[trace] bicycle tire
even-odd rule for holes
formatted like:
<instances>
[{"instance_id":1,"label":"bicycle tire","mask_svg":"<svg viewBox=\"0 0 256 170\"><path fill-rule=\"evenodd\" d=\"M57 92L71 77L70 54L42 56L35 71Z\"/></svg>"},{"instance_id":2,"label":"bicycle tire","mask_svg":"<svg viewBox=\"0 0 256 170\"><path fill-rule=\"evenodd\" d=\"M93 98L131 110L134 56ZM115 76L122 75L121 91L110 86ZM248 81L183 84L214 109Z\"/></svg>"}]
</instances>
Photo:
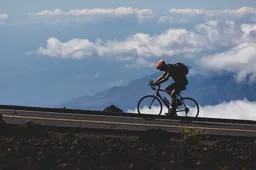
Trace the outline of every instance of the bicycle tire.
<instances>
[{"instance_id":1,"label":"bicycle tire","mask_svg":"<svg viewBox=\"0 0 256 170\"><path fill-rule=\"evenodd\" d=\"M160 99L153 95L145 95L147 96L143 96L139 101L137 105L137 108L138 114L142 115L142 118L148 120L152 120L156 118L149 115L144 115L142 114L142 110L140 110L140 105L142 102L143 101L147 98L152 98L151 102L154 98L157 102L158 101L160 109L159 113L155 115L161 115L163 107L161 102Z\"/></svg>"},{"instance_id":2,"label":"bicycle tire","mask_svg":"<svg viewBox=\"0 0 256 170\"><path fill-rule=\"evenodd\" d=\"M182 104L181 106L185 107L184 106L185 101L184 103L185 100L192 101L195 105L197 110L194 116L187 116L187 112L186 114L186 117L193 118L193 119L198 117L199 113L199 106L196 100L190 97L183 97L185 98L181 98ZM176 111L177 109L177 113L180 112L177 107ZM189 107L187 106L186 105L185 112L187 107L189 110Z\"/></svg>"}]
</instances>

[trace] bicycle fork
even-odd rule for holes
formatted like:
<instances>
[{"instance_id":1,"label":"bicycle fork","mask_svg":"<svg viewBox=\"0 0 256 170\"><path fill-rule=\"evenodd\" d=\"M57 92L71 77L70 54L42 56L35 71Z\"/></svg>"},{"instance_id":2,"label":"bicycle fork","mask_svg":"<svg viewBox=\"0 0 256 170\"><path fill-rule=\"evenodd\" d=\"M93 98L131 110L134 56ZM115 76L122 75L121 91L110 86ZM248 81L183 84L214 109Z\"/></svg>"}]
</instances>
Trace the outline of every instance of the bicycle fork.
<instances>
[{"instance_id":1,"label":"bicycle fork","mask_svg":"<svg viewBox=\"0 0 256 170\"><path fill-rule=\"evenodd\" d=\"M156 98L154 98L149 106L150 110L151 108L151 106ZM154 96L156 97L158 95L155 94Z\"/></svg>"}]
</instances>

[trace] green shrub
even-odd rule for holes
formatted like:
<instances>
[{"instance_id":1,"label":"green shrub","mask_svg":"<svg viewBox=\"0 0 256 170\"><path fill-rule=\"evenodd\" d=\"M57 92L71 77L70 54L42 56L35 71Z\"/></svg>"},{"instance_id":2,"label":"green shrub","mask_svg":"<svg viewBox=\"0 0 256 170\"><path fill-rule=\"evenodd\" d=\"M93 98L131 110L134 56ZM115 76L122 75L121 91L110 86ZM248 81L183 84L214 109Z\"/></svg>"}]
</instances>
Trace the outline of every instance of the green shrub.
<instances>
[{"instance_id":1,"label":"green shrub","mask_svg":"<svg viewBox=\"0 0 256 170\"><path fill-rule=\"evenodd\" d=\"M189 128L185 128L180 132L182 136L185 140L185 142L196 142L200 140L202 136L201 130L194 127L187 127Z\"/></svg>"}]
</instances>

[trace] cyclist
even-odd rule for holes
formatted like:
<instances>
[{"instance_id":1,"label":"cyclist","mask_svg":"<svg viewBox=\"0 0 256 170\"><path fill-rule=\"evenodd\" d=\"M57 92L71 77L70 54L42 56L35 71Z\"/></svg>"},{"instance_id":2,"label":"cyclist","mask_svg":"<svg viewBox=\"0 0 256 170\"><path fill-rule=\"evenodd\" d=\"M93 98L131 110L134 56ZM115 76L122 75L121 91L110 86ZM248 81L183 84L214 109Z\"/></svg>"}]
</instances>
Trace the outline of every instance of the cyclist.
<instances>
[{"instance_id":1,"label":"cyclist","mask_svg":"<svg viewBox=\"0 0 256 170\"><path fill-rule=\"evenodd\" d=\"M154 81L153 81L151 85L159 85L169 79L169 77L173 77L172 78L175 82L167 87L166 88L165 90L167 90L167 94L171 96L172 100L171 107L172 105L171 113L166 113L166 115L171 116L177 115L176 114L176 110L177 106L181 105L181 102L176 103L176 94L180 93L183 90L185 90L188 83L186 76L188 73L188 68L184 65L182 63L170 64L166 64L164 60L159 60L156 64L156 69L157 69L164 72L159 78ZM181 69L179 68L185 68L185 72ZM167 99L165 97L165 100L169 103Z\"/></svg>"}]
</instances>

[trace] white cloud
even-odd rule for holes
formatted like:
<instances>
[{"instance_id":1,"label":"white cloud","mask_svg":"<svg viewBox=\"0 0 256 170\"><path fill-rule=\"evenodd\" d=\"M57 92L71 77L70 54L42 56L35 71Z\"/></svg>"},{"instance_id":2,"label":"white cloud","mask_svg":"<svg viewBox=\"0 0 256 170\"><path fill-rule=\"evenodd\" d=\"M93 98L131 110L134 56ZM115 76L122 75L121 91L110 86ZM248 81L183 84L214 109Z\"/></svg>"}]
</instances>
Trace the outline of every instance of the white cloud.
<instances>
[{"instance_id":1,"label":"white cloud","mask_svg":"<svg viewBox=\"0 0 256 170\"><path fill-rule=\"evenodd\" d=\"M241 27L241 28L243 32L245 37L247 37L253 34L253 39L256 38L256 24L252 25L253 24L243 24Z\"/></svg>"},{"instance_id":2,"label":"white cloud","mask_svg":"<svg viewBox=\"0 0 256 170\"><path fill-rule=\"evenodd\" d=\"M252 120L256 120L256 113L255 115L256 107L256 101L252 102L245 99L243 100L238 100L227 102L226 102L216 105L210 106L212 105L204 106L200 106L200 111L198 117L220 118L229 119L235 119ZM154 109L149 110L147 109L143 110L144 113L155 114L158 108L156 108ZM136 113L137 115L137 109L133 109L135 110L127 110L127 112L132 113ZM163 109L162 114L163 115L167 110L165 109Z\"/></svg>"},{"instance_id":3,"label":"white cloud","mask_svg":"<svg viewBox=\"0 0 256 170\"><path fill-rule=\"evenodd\" d=\"M0 20L7 20L8 18L8 14L0 14Z\"/></svg>"},{"instance_id":4,"label":"white cloud","mask_svg":"<svg viewBox=\"0 0 256 170\"><path fill-rule=\"evenodd\" d=\"M62 15L66 14L59 9L55 9L54 11L44 10L35 14L31 14L31 15L35 15L36 17L36 15L41 16L47 16L58 15Z\"/></svg>"},{"instance_id":5,"label":"white cloud","mask_svg":"<svg viewBox=\"0 0 256 170\"><path fill-rule=\"evenodd\" d=\"M68 11L62 11L61 9L49 10L44 10L37 13L29 14L37 18L40 20L45 19L44 21L48 23L53 23L57 24L65 22L79 22L77 21L84 22L95 22L101 19L122 17L127 16L136 16L140 22L150 19L158 23L175 24L188 24L192 22L203 22L209 20L223 20L221 21L230 20L235 20L239 22L245 21L252 23L256 22L256 8L247 7L243 7L238 9L214 10L192 9L189 8L185 9L170 9L166 15L166 12L158 14L158 16L153 16L152 9L147 8L141 9L130 7L119 7L115 8L104 8L82 9L72 9Z\"/></svg>"},{"instance_id":6,"label":"white cloud","mask_svg":"<svg viewBox=\"0 0 256 170\"><path fill-rule=\"evenodd\" d=\"M158 17L157 22L156 20L157 24L173 24L171 25L180 24L185 24L185 25L198 21L196 22L204 21L202 18L200 21L200 18L192 16L185 16L177 15L173 15L169 14L171 15L165 15Z\"/></svg>"},{"instance_id":7,"label":"white cloud","mask_svg":"<svg viewBox=\"0 0 256 170\"><path fill-rule=\"evenodd\" d=\"M241 7L243 8L235 9L217 10L212 10L194 9L189 8L185 9L170 9L169 12L171 13L180 14L197 15L219 15L223 14L230 15L237 15L252 14L256 14L256 8L246 7Z\"/></svg>"},{"instance_id":8,"label":"white cloud","mask_svg":"<svg viewBox=\"0 0 256 170\"><path fill-rule=\"evenodd\" d=\"M47 55L53 57L81 59L91 57L98 57L106 59L115 59L129 61L133 61L130 63L125 65L125 67L135 67L139 68L148 67L154 67L156 61L154 60L172 58L186 61L199 68L210 71L231 71L237 73L237 81L243 81L249 75L250 82L255 81L256 75L256 70L254 66L256 63L256 24L241 24L231 20L220 21L216 20L210 20L206 22L198 24L194 27L194 30L189 30L181 28L171 28L159 34L150 35L143 33L137 33L131 36L121 40L112 40L104 41L100 39L96 39L94 42L87 39L72 39L66 42L62 42L54 37L50 37L47 41L46 47L40 47L35 53L42 55ZM26 53L29 55L34 54L31 52ZM197 72L195 68L194 72Z\"/></svg>"},{"instance_id":9,"label":"white cloud","mask_svg":"<svg viewBox=\"0 0 256 170\"><path fill-rule=\"evenodd\" d=\"M191 14L194 15L203 14L206 12L202 9L189 9L191 8L183 9L177 9L173 8L175 9L170 9L169 11L170 13L181 14Z\"/></svg>"},{"instance_id":10,"label":"white cloud","mask_svg":"<svg viewBox=\"0 0 256 170\"><path fill-rule=\"evenodd\" d=\"M201 24L197 26L197 32L189 31L185 29L170 29L158 35L152 35L141 33L134 34L133 36L129 37L124 40L110 40L106 42L97 39L95 42L92 42L87 39L73 39L69 41L65 42L60 42L57 38L52 37L47 40L47 48L40 47L37 52L40 54L59 57L66 58L82 58L94 56L106 57L109 56L115 56L119 58L131 59L139 57L149 58L150 57L155 57L170 56L187 53L197 53L206 50L213 50L219 47L228 46L235 42L230 37L236 35L230 35L228 39L227 39L218 33L218 28L213 27L210 25L205 24ZM139 59L138 63L142 63Z\"/></svg>"},{"instance_id":11,"label":"white cloud","mask_svg":"<svg viewBox=\"0 0 256 170\"><path fill-rule=\"evenodd\" d=\"M174 22L174 20L172 16L163 16L159 17L159 19L157 21L157 23L162 23L173 24Z\"/></svg>"},{"instance_id":12,"label":"white cloud","mask_svg":"<svg viewBox=\"0 0 256 170\"><path fill-rule=\"evenodd\" d=\"M150 109L148 107L144 107L140 109L141 114L150 114L154 115L159 114L160 108L158 106L152 105ZM137 108L135 109L129 109L125 112L129 113L133 113L138 114ZM161 115L165 115L166 112L167 114L167 110L165 106L164 108L163 106Z\"/></svg>"},{"instance_id":13,"label":"white cloud","mask_svg":"<svg viewBox=\"0 0 256 170\"><path fill-rule=\"evenodd\" d=\"M98 39L94 42L92 42L87 39L73 39L66 42L61 42L57 39L53 37L48 39L46 48L41 47L37 50L38 54L46 55L64 58L84 58L93 56L106 57L116 57L116 58L128 60L136 58L144 58L168 56L190 53L198 53L204 51L218 49L216 48L230 47L238 43L242 36L241 29L229 24L224 26L224 30L222 25L218 25L218 21L210 21L204 24L200 24L195 27L196 32L180 28L177 29L171 28L157 35L152 35L141 33L134 34L134 35L123 40L110 40L106 42ZM145 63L140 60L142 59L137 59L138 63Z\"/></svg>"},{"instance_id":14,"label":"white cloud","mask_svg":"<svg viewBox=\"0 0 256 170\"><path fill-rule=\"evenodd\" d=\"M73 9L69 11L65 12L60 9L56 9L52 11L46 10L30 15L42 17L52 17L58 17L59 20L61 16L65 18L61 18L64 19L73 21L74 19L82 21L87 21L94 22L95 19L98 19L111 17L111 18L115 17L134 16L135 16L141 21L148 19L152 14L152 10L150 9L140 9L129 7L119 7L117 8L104 8L84 9Z\"/></svg>"},{"instance_id":15,"label":"white cloud","mask_svg":"<svg viewBox=\"0 0 256 170\"><path fill-rule=\"evenodd\" d=\"M152 10L150 9L140 9L129 7L120 7L113 9L108 8L103 8L85 9L73 9L68 12L64 12L60 9L56 9L53 11L45 10L35 14L33 14L31 15L47 16L61 15L65 15L80 16L78 15L87 16L113 16L132 15L134 14L139 15L147 15L152 14Z\"/></svg>"},{"instance_id":16,"label":"white cloud","mask_svg":"<svg viewBox=\"0 0 256 170\"><path fill-rule=\"evenodd\" d=\"M118 59L130 60L135 58L139 58L135 61L140 64L144 64L142 57L143 58L156 57L169 56L186 53L192 53L199 52L203 50L212 48L205 38L194 32L191 32L184 29L170 29L165 32L159 35L150 36L149 34L138 33L124 40L119 41L117 40L110 40L106 42L99 40L92 42L87 39L73 39L69 41L65 42L60 42L57 38L52 37L47 40L47 44L46 48L40 47L37 51L38 54L46 55L55 57L66 58L74 58L78 59L95 56L107 58L110 57Z\"/></svg>"},{"instance_id":17,"label":"white cloud","mask_svg":"<svg viewBox=\"0 0 256 170\"><path fill-rule=\"evenodd\" d=\"M239 22L243 22L243 21L247 22L254 23L256 22L256 8L246 7L241 7L243 8L236 9L216 10L193 9L192 8L180 9L170 9L168 14L163 15L165 16L160 16L157 22L159 23L174 24L190 23L195 22L201 22L209 20L216 20L220 21L231 20L235 20Z\"/></svg>"},{"instance_id":18,"label":"white cloud","mask_svg":"<svg viewBox=\"0 0 256 170\"><path fill-rule=\"evenodd\" d=\"M218 53L212 54L205 56L203 55L198 63L198 64L206 69L216 71L229 71L237 73L236 80L239 82L244 81L249 75L249 82L254 82L256 77L256 67L255 69L256 61L256 25L248 24L242 24L239 31L234 31L238 33L232 33L232 30L227 30L226 32L225 38L229 39L233 44L230 48L224 51ZM233 25L233 22L227 22L227 24ZM216 34L212 37L218 37ZM228 43L223 41L222 43ZM235 36L230 36L233 34Z\"/></svg>"},{"instance_id":19,"label":"white cloud","mask_svg":"<svg viewBox=\"0 0 256 170\"><path fill-rule=\"evenodd\" d=\"M252 120L256 120L255 109L256 111L256 101L252 102L245 99L243 100L238 100L227 102L222 103L218 105L212 106L206 106L202 107L200 115L200 117L207 117L218 118L237 119Z\"/></svg>"},{"instance_id":20,"label":"white cloud","mask_svg":"<svg viewBox=\"0 0 256 170\"><path fill-rule=\"evenodd\" d=\"M244 81L246 77L251 74L250 81L254 81L256 79L254 79L256 75L256 67L255 69L256 61L256 43L242 43L228 51L212 55L212 56L203 57L200 63L203 67L217 71L222 70L236 72L237 74L236 78L238 82Z\"/></svg>"}]
</instances>

